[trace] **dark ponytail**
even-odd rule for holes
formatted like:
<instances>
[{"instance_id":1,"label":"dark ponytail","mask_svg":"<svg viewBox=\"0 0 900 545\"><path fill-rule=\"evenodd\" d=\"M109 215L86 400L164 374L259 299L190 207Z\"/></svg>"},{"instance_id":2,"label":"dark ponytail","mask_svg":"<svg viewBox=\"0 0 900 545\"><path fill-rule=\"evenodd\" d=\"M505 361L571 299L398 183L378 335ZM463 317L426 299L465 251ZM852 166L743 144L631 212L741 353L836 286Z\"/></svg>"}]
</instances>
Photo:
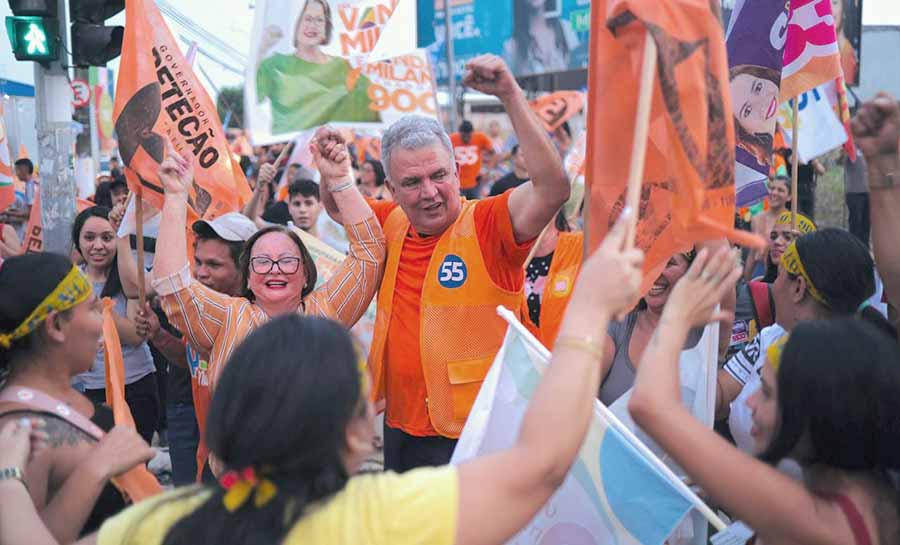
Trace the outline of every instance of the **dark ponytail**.
<instances>
[{"instance_id":1,"label":"dark ponytail","mask_svg":"<svg viewBox=\"0 0 900 545\"><path fill-rule=\"evenodd\" d=\"M191 489L174 499L183 498L205 490L212 493L196 510L176 523L165 536L164 545L191 545L203 543L228 543L232 545L278 545L314 502L329 498L343 489L349 477L343 458L347 425L365 409L355 349L347 331L334 321L291 314L271 321L247 337L234 352L223 372L211 402L206 439L211 451L229 468L251 468L275 484L278 493L262 507L256 507L252 497L232 513L222 503L226 491L217 485Z\"/></svg>"}]
</instances>

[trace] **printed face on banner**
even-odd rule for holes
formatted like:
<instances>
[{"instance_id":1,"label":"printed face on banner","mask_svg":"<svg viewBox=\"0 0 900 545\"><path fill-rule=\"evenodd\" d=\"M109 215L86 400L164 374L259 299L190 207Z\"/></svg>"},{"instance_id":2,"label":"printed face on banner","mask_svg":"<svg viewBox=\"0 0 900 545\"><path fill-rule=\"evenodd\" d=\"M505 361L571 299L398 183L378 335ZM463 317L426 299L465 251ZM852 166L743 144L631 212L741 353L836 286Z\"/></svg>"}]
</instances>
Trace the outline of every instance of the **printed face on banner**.
<instances>
[{"instance_id":1,"label":"printed face on banner","mask_svg":"<svg viewBox=\"0 0 900 545\"><path fill-rule=\"evenodd\" d=\"M774 134L780 101L779 97L782 72L782 53L787 35L788 14L783 0L765 0L753 2L739 0L732 13L726 43L729 65L729 80L736 139L736 204L740 207L754 205L766 196L766 182L772 161Z\"/></svg>"},{"instance_id":2,"label":"printed face on banner","mask_svg":"<svg viewBox=\"0 0 900 545\"><path fill-rule=\"evenodd\" d=\"M251 57L254 61L248 69L245 107L254 144L266 144L294 138L300 133L325 124L366 128L383 128L401 116L410 113L435 116L436 112L430 66L424 52L415 50L415 32L406 33L393 17L401 5L401 0L264 0L257 3L253 35ZM368 63L369 55L376 51L376 45L380 53L388 52L387 59ZM386 32L393 20L394 30Z\"/></svg>"}]
</instances>

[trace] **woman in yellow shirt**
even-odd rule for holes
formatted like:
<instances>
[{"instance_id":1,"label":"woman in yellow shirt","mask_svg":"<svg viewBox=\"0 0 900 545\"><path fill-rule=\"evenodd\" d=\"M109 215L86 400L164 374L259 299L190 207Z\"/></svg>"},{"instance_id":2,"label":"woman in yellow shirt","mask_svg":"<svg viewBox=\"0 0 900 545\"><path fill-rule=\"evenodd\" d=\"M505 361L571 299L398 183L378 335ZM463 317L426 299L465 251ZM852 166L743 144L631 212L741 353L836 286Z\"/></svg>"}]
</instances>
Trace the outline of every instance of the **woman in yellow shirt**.
<instances>
[{"instance_id":1,"label":"woman in yellow shirt","mask_svg":"<svg viewBox=\"0 0 900 545\"><path fill-rule=\"evenodd\" d=\"M640 250L624 250L625 226L621 221L584 265L585 274L578 280L549 365L526 413L514 447L453 466L417 469L400 475L391 472L353 476L371 451L374 411L367 394L367 374L345 328L329 320L290 314L274 319L250 334L232 355L213 397L206 436L211 450L229 468L219 484L180 489L134 506L104 524L95 538L99 545L303 544L501 544L526 525L562 483L584 439L592 415L594 397L600 385L599 364L609 318L628 309L639 291L642 257ZM18 483L0 481L0 502L16 513L18 525L35 525L32 542L42 542L39 523L24 506Z\"/></svg>"}]
</instances>

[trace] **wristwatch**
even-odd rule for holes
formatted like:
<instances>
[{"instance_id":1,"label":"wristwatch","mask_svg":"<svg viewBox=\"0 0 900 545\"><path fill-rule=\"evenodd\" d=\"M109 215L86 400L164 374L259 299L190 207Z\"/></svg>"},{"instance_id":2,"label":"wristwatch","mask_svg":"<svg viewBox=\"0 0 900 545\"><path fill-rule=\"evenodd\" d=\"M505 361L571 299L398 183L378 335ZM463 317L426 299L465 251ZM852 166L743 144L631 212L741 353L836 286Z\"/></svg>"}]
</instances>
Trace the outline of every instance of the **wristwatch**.
<instances>
[{"instance_id":1,"label":"wristwatch","mask_svg":"<svg viewBox=\"0 0 900 545\"><path fill-rule=\"evenodd\" d=\"M21 482L25 486L26 490L28 489L27 485L24 479L24 475L22 471L19 467L8 467L4 468L0 468L0 481L11 479L15 479Z\"/></svg>"}]
</instances>

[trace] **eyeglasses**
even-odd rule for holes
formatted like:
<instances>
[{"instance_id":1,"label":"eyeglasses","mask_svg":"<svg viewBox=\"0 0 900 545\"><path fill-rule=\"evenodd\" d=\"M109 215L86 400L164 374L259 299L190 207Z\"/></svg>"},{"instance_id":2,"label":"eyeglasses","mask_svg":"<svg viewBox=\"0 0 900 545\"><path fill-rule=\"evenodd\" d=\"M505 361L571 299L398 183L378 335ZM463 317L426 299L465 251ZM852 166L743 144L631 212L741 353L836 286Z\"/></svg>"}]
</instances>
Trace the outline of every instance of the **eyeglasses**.
<instances>
[{"instance_id":1,"label":"eyeglasses","mask_svg":"<svg viewBox=\"0 0 900 545\"><path fill-rule=\"evenodd\" d=\"M259 256L261 257L254 257L250 259L250 267L253 272L257 274L268 274L277 266L279 272L286 275L296 274L302 260L298 257L284 257L277 260L272 260L271 258Z\"/></svg>"},{"instance_id":2,"label":"eyeglasses","mask_svg":"<svg viewBox=\"0 0 900 545\"><path fill-rule=\"evenodd\" d=\"M303 21L308 24L314 24L320 26L324 26L326 23L326 19L322 17L317 17L308 15L303 17Z\"/></svg>"}]
</instances>

